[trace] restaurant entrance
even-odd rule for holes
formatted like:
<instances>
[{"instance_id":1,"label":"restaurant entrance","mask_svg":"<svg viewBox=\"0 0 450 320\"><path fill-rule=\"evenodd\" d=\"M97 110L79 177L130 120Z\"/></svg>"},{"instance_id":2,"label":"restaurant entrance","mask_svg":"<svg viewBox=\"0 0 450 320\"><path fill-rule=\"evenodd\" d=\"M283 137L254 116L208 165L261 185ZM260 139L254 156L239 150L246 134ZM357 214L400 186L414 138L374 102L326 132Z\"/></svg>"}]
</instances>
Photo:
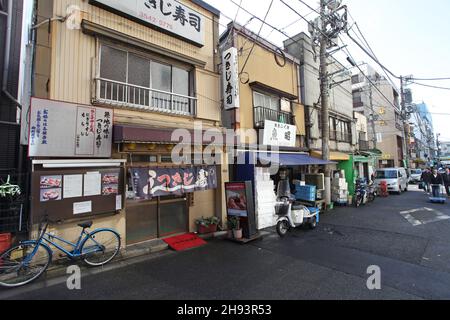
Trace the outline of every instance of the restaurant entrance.
<instances>
[{"instance_id":1,"label":"restaurant entrance","mask_svg":"<svg viewBox=\"0 0 450 320\"><path fill-rule=\"evenodd\" d=\"M175 234L189 232L189 211L187 197L159 197L153 200L129 201L127 208L127 220L126 224L127 234L127 245L130 245L158 238L166 237Z\"/></svg>"}]
</instances>

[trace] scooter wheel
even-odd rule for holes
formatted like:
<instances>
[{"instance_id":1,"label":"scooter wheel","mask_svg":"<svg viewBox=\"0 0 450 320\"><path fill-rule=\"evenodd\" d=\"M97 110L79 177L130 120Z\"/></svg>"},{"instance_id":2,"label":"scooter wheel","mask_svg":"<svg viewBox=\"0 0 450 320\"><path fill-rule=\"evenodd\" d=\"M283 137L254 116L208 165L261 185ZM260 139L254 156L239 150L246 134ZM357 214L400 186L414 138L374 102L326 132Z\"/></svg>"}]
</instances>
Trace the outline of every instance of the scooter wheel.
<instances>
[{"instance_id":1,"label":"scooter wheel","mask_svg":"<svg viewBox=\"0 0 450 320\"><path fill-rule=\"evenodd\" d=\"M290 228L290 227L287 221L281 221L277 223L277 227L276 227L278 235L281 237L285 237L288 232Z\"/></svg>"},{"instance_id":2,"label":"scooter wheel","mask_svg":"<svg viewBox=\"0 0 450 320\"><path fill-rule=\"evenodd\" d=\"M317 228L317 220L315 218L309 223L309 227L312 231L313 230Z\"/></svg>"}]
</instances>

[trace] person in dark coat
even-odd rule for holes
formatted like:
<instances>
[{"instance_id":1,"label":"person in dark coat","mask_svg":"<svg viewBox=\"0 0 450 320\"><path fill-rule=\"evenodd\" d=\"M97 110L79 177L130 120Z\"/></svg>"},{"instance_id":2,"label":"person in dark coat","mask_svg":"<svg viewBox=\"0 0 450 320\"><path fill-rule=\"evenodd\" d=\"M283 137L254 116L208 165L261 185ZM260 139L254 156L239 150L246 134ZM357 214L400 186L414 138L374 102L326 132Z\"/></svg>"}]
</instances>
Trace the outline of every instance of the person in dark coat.
<instances>
[{"instance_id":1,"label":"person in dark coat","mask_svg":"<svg viewBox=\"0 0 450 320\"><path fill-rule=\"evenodd\" d=\"M440 189L443 184L444 186L444 181L443 176L439 174L437 169L433 169L433 172L430 178L430 182L432 186L432 189L433 197L437 198L440 197Z\"/></svg>"},{"instance_id":2,"label":"person in dark coat","mask_svg":"<svg viewBox=\"0 0 450 320\"><path fill-rule=\"evenodd\" d=\"M445 189L448 197L449 196L450 198L450 169L448 168L446 168L446 170L444 174L442 175L443 177L443 182L444 180Z\"/></svg>"},{"instance_id":3,"label":"person in dark coat","mask_svg":"<svg viewBox=\"0 0 450 320\"><path fill-rule=\"evenodd\" d=\"M432 175L429 169L425 169L422 174L421 179L424 185L424 189L425 193L430 193L430 183L431 175Z\"/></svg>"}]
</instances>

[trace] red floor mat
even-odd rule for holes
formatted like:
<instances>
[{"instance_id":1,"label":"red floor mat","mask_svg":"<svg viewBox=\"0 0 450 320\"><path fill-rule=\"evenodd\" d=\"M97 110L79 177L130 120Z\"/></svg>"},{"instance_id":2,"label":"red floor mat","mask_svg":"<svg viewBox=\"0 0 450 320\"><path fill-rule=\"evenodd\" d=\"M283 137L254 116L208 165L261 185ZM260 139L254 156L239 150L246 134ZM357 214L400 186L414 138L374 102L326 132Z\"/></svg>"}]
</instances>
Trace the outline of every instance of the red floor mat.
<instances>
[{"instance_id":1,"label":"red floor mat","mask_svg":"<svg viewBox=\"0 0 450 320\"><path fill-rule=\"evenodd\" d=\"M193 233L188 233L190 234L186 234L169 238L163 239L163 241L167 243L171 248L177 251L181 251L197 247L199 247L206 244L206 242Z\"/></svg>"}]
</instances>

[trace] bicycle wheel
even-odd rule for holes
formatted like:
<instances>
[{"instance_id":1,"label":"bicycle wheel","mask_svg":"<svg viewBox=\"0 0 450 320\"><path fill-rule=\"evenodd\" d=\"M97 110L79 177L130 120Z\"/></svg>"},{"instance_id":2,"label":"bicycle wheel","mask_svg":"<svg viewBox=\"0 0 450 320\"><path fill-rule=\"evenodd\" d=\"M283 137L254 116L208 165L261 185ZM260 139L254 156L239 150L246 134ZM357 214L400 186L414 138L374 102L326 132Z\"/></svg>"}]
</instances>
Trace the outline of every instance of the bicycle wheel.
<instances>
[{"instance_id":1,"label":"bicycle wheel","mask_svg":"<svg viewBox=\"0 0 450 320\"><path fill-rule=\"evenodd\" d=\"M83 259L85 263L91 266L101 266L106 264L113 260L120 250L121 246L121 242L120 235L114 231L110 230L96 230L89 234L89 235L84 241L81 247L81 252Z\"/></svg>"},{"instance_id":2,"label":"bicycle wheel","mask_svg":"<svg viewBox=\"0 0 450 320\"><path fill-rule=\"evenodd\" d=\"M52 259L52 253L49 248L36 242L29 242L13 247L5 252L0 257L0 286L9 287L17 287L25 285L37 279L43 274L50 264ZM34 252L37 245L38 247L33 257L31 256Z\"/></svg>"}]
</instances>

